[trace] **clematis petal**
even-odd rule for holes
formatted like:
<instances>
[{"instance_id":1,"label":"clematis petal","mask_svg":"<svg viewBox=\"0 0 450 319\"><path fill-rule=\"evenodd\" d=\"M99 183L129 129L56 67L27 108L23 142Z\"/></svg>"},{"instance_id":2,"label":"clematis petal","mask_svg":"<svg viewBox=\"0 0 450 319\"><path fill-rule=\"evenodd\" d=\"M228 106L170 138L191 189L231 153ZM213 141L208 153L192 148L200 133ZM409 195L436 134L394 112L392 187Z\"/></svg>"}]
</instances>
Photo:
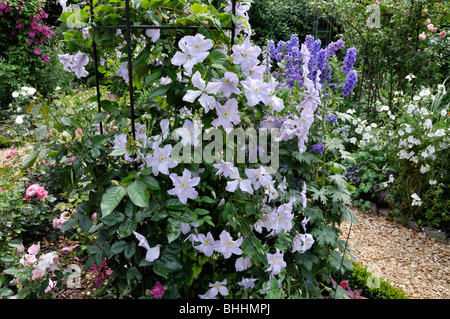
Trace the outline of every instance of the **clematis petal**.
<instances>
[{"instance_id":1,"label":"clematis petal","mask_svg":"<svg viewBox=\"0 0 450 319\"><path fill-rule=\"evenodd\" d=\"M193 103L197 97L199 97L202 93L202 91L188 90L183 98L183 101L187 101L188 102Z\"/></svg>"}]
</instances>

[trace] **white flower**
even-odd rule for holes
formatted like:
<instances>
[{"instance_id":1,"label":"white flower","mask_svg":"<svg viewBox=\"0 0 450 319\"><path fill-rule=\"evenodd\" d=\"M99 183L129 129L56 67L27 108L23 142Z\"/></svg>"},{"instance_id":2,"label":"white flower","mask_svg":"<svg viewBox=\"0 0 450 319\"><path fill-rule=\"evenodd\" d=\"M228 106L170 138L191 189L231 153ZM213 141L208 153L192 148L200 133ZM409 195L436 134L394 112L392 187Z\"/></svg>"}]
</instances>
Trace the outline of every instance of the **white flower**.
<instances>
[{"instance_id":1,"label":"white flower","mask_svg":"<svg viewBox=\"0 0 450 319\"><path fill-rule=\"evenodd\" d=\"M379 110L379 112L388 111L389 111L389 107L387 105L383 105Z\"/></svg>"},{"instance_id":2,"label":"white flower","mask_svg":"<svg viewBox=\"0 0 450 319\"><path fill-rule=\"evenodd\" d=\"M229 100L223 105L218 102L216 108L218 117L212 121L212 125L216 127L222 126L224 128L233 128L233 124L237 125L241 122L238 109L238 101L234 98Z\"/></svg>"},{"instance_id":3,"label":"white flower","mask_svg":"<svg viewBox=\"0 0 450 319\"><path fill-rule=\"evenodd\" d=\"M216 282L212 284L208 284L210 285L208 286L212 288L208 291L208 295L209 297L213 297L217 296L219 293L223 296L227 296L229 293L227 287L226 289L227 279L226 279L221 282Z\"/></svg>"},{"instance_id":4,"label":"white flower","mask_svg":"<svg viewBox=\"0 0 450 319\"><path fill-rule=\"evenodd\" d=\"M430 167L429 164L425 164L427 165L422 165L420 168L421 175L422 174L424 174L430 171Z\"/></svg>"},{"instance_id":5,"label":"white flower","mask_svg":"<svg viewBox=\"0 0 450 319\"><path fill-rule=\"evenodd\" d=\"M23 122L23 118L24 116L22 115L20 115L16 117L15 122L15 123L20 125L23 124L24 120Z\"/></svg>"},{"instance_id":6,"label":"white flower","mask_svg":"<svg viewBox=\"0 0 450 319\"><path fill-rule=\"evenodd\" d=\"M445 136L446 134L444 129L438 129L438 131L437 129L435 133L434 131L434 136L439 137Z\"/></svg>"},{"instance_id":7,"label":"white flower","mask_svg":"<svg viewBox=\"0 0 450 319\"><path fill-rule=\"evenodd\" d=\"M220 82L210 82L206 85L205 81L201 77L200 73L197 71L192 77L192 84L200 90L188 90L186 94L183 98L183 101L186 101L192 103L199 97L199 101L201 105L205 108L206 113L215 108L216 104L216 99L208 94L217 94L222 85Z\"/></svg>"},{"instance_id":8,"label":"white flower","mask_svg":"<svg viewBox=\"0 0 450 319\"><path fill-rule=\"evenodd\" d=\"M180 201L185 204L187 203L187 199L193 199L198 196L198 192L194 188L200 181L200 177L195 177L191 178L192 174L188 169L184 169L182 176L177 176L174 172L169 175L175 187L167 191L168 194L173 195L177 195Z\"/></svg>"},{"instance_id":9,"label":"white flower","mask_svg":"<svg viewBox=\"0 0 450 319\"><path fill-rule=\"evenodd\" d=\"M241 92L237 86L239 82L239 80L236 74L231 72L226 72L220 82L222 85L220 89L223 94L227 98L233 93L238 94L242 93Z\"/></svg>"},{"instance_id":10,"label":"white flower","mask_svg":"<svg viewBox=\"0 0 450 319\"><path fill-rule=\"evenodd\" d=\"M147 155L144 159L147 167L152 167L152 173L156 176L160 173L167 175L169 174L169 168L174 168L179 164L170 157L172 150L172 145L169 144L164 146L164 148L160 148L159 146L156 146L153 154Z\"/></svg>"},{"instance_id":11,"label":"white flower","mask_svg":"<svg viewBox=\"0 0 450 319\"><path fill-rule=\"evenodd\" d=\"M414 192L411 196L411 197L413 200L412 204L410 205L415 206L421 206L422 204L421 198L415 193Z\"/></svg>"},{"instance_id":12,"label":"white flower","mask_svg":"<svg viewBox=\"0 0 450 319\"><path fill-rule=\"evenodd\" d=\"M411 74L408 75L404 78L407 79L409 81L410 81L415 78L415 75Z\"/></svg>"},{"instance_id":13,"label":"white flower","mask_svg":"<svg viewBox=\"0 0 450 319\"><path fill-rule=\"evenodd\" d=\"M442 109L440 113L441 117L442 117L446 116L447 112L448 111L444 108L445 109Z\"/></svg>"},{"instance_id":14,"label":"white flower","mask_svg":"<svg viewBox=\"0 0 450 319\"><path fill-rule=\"evenodd\" d=\"M430 95L431 93L432 92L428 89L424 89L420 91L419 94L420 97L424 97Z\"/></svg>"},{"instance_id":15,"label":"white flower","mask_svg":"<svg viewBox=\"0 0 450 319\"><path fill-rule=\"evenodd\" d=\"M393 183L394 181L394 177L391 173L389 176L389 183Z\"/></svg>"},{"instance_id":16,"label":"white flower","mask_svg":"<svg viewBox=\"0 0 450 319\"><path fill-rule=\"evenodd\" d=\"M207 39L201 34L199 33L194 36L186 36L181 39L178 44L181 50L181 51L176 52L171 61L173 65L183 66L189 74L191 74L193 66L198 63L203 62L209 54L208 50L212 48L213 44L211 39Z\"/></svg>"},{"instance_id":17,"label":"white flower","mask_svg":"<svg viewBox=\"0 0 450 319\"><path fill-rule=\"evenodd\" d=\"M437 181L435 180L429 180L429 184L432 185L436 185L437 183Z\"/></svg>"},{"instance_id":18,"label":"white flower","mask_svg":"<svg viewBox=\"0 0 450 319\"><path fill-rule=\"evenodd\" d=\"M136 238L139 242L138 246L140 246L146 249L147 251L145 259L149 262L153 262L155 260L159 258L160 252L160 246L159 244L154 247L150 247L148 242L146 238L142 235L141 234L134 231L133 232Z\"/></svg>"},{"instance_id":19,"label":"white flower","mask_svg":"<svg viewBox=\"0 0 450 319\"><path fill-rule=\"evenodd\" d=\"M12 93L12 97L15 98L19 97L19 92L15 91Z\"/></svg>"},{"instance_id":20,"label":"white flower","mask_svg":"<svg viewBox=\"0 0 450 319\"><path fill-rule=\"evenodd\" d=\"M226 177L230 177L232 178L239 175L239 174L236 167L234 167L234 164L230 162L225 162L222 158L221 163L215 164L213 164L214 167L219 170L216 172L216 176L217 175L223 174Z\"/></svg>"},{"instance_id":21,"label":"white flower","mask_svg":"<svg viewBox=\"0 0 450 319\"><path fill-rule=\"evenodd\" d=\"M118 69L117 67L116 75L122 77L124 79L125 83L127 83L129 82L128 67L128 63L127 62L123 62L119 67Z\"/></svg>"},{"instance_id":22,"label":"white flower","mask_svg":"<svg viewBox=\"0 0 450 319\"><path fill-rule=\"evenodd\" d=\"M147 29L145 32L146 36L149 36L147 37L151 38L152 42L156 42L160 37L160 29ZM159 23L156 21L152 21L155 25L159 26Z\"/></svg>"},{"instance_id":23,"label":"white flower","mask_svg":"<svg viewBox=\"0 0 450 319\"><path fill-rule=\"evenodd\" d=\"M249 179L243 180L239 175L239 173L235 175L230 176L230 177L235 180L227 182L226 190L230 192L235 192L238 187L241 191L246 192L253 194L253 190L252 187L251 182Z\"/></svg>"},{"instance_id":24,"label":"white flower","mask_svg":"<svg viewBox=\"0 0 450 319\"><path fill-rule=\"evenodd\" d=\"M23 94L26 95L31 96L35 94L36 90L35 88L23 86L22 89Z\"/></svg>"},{"instance_id":25,"label":"white flower","mask_svg":"<svg viewBox=\"0 0 450 319\"><path fill-rule=\"evenodd\" d=\"M176 135L181 137L182 138L181 143L185 146L188 144L193 145L197 148L199 141L199 137L201 133L201 128L200 130L199 125L194 124L193 122L189 120L185 120L183 127L179 128L178 127L175 131Z\"/></svg>"}]
</instances>

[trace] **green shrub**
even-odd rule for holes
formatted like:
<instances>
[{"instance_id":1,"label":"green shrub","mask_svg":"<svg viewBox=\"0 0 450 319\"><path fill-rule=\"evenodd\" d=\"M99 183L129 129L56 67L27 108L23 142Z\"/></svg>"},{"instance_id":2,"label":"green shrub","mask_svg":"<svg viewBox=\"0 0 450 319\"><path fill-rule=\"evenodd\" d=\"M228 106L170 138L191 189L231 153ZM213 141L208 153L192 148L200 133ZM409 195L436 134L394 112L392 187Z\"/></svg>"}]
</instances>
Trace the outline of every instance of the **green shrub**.
<instances>
[{"instance_id":1,"label":"green shrub","mask_svg":"<svg viewBox=\"0 0 450 319\"><path fill-rule=\"evenodd\" d=\"M10 140L6 138L2 135L0 135L0 149L2 148L6 148L10 147L11 143L11 140Z\"/></svg>"},{"instance_id":2,"label":"green shrub","mask_svg":"<svg viewBox=\"0 0 450 319\"><path fill-rule=\"evenodd\" d=\"M313 12L307 7L307 2L294 0L284 0L280 1L268 0L260 0L253 3L249 13L250 23L253 29L252 40L260 45L264 45L267 39L277 41L282 40L286 41L290 38L291 34L297 34L302 41L306 35L313 33Z\"/></svg>"},{"instance_id":3,"label":"green shrub","mask_svg":"<svg viewBox=\"0 0 450 319\"><path fill-rule=\"evenodd\" d=\"M410 299L403 291L402 289L391 286L390 282L386 280L379 278L375 278L373 274L368 271L367 267L362 266L357 263L353 262L353 271L349 271L343 276L348 279L348 283L350 287L354 290L361 289L361 295L369 299Z\"/></svg>"}]
</instances>

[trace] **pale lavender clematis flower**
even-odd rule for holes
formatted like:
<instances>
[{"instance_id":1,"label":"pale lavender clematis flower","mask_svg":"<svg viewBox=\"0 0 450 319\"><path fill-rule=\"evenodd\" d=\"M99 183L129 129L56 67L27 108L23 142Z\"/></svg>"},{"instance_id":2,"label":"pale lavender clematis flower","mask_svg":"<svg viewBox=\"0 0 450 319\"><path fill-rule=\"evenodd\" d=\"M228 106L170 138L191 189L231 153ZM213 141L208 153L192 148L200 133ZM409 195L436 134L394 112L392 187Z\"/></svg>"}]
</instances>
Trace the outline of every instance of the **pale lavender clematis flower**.
<instances>
[{"instance_id":1,"label":"pale lavender clematis flower","mask_svg":"<svg viewBox=\"0 0 450 319\"><path fill-rule=\"evenodd\" d=\"M183 101L186 101L192 103L198 98L200 103L205 109L206 113L215 108L216 104L216 99L209 94L217 94L222 84L218 82L210 82L207 84L201 77L200 73L197 71L192 77L192 84L200 90L188 90L186 94L183 98Z\"/></svg>"},{"instance_id":2,"label":"pale lavender clematis flower","mask_svg":"<svg viewBox=\"0 0 450 319\"><path fill-rule=\"evenodd\" d=\"M193 247L197 249L197 250L202 251L205 255L209 257L213 254L214 250L214 246L213 245L215 241L211 233L209 231L206 236L203 234L198 234L196 237L195 241L201 242L201 244Z\"/></svg>"},{"instance_id":3,"label":"pale lavender clematis flower","mask_svg":"<svg viewBox=\"0 0 450 319\"><path fill-rule=\"evenodd\" d=\"M74 55L72 64L70 65L70 69L74 72L77 77L78 78L85 77L89 75L89 74L85 69L84 67L89 63L89 56L86 54L79 51L79 52Z\"/></svg>"},{"instance_id":4,"label":"pale lavender clematis flower","mask_svg":"<svg viewBox=\"0 0 450 319\"><path fill-rule=\"evenodd\" d=\"M210 297L214 297L218 295L219 293L223 296L227 296L229 293L227 287L226 289L227 279L225 279L221 282L216 282L212 284L208 284L210 285L208 286L212 288L208 291Z\"/></svg>"},{"instance_id":5,"label":"pale lavender clematis flower","mask_svg":"<svg viewBox=\"0 0 450 319\"><path fill-rule=\"evenodd\" d=\"M217 81L221 83L220 91L221 91L227 99L232 93L239 94L241 93L240 89L237 87L239 82L239 79L235 73L231 72L226 72L221 80Z\"/></svg>"},{"instance_id":6,"label":"pale lavender clematis flower","mask_svg":"<svg viewBox=\"0 0 450 319\"><path fill-rule=\"evenodd\" d=\"M159 258L160 252L160 246L159 244L154 247L150 247L146 238L142 235L134 231L135 232L133 232L136 238L139 242L138 246L140 246L146 249L147 251L145 259L146 261L151 262Z\"/></svg>"},{"instance_id":7,"label":"pale lavender clematis flower","mask_svg":"<svg viewBox=\"0 0 450 319\"><path fill-rule=\"evenodd\" d=\"M172 189L168 190L168 194L173 195L177 195L180 201L185 204L187 203L187 199L193 199L198 196L198 192L194 188L200 181L200 177L191 178L191 172L185 168L182 176L179 176L174 173L169 174L169 178L170 177L175 187Z\"/></svg>"},{"instance_id":8,"label":"pale lavender clematis flower","mask_svg":"<svg viewBox=\"0 0 450 319\"><path fill-rule=\"evenodd\" d=\"M242 70L244 70L258 64L259 62L258 57L261 52L261 48L258 46L254 46L250 43L250 39L247 37L242 45L233 45L232 50L233 51L232 55L234 64L240 64Z\"/></svg>"},{"instance_id":9,"label":"pale lavender clematis flower","mask_svg":"<svg viewBox=\"0 0 450 319\"><path fill-rule=\"evenodd\" d=\"M148 167L152 167L152 173L156 176L160 173L167 175L169 174L169 168L174 168L179 164L170 157L172 150L172 145L168 144L161 148L158 146L155 147L153 154L150 154L145 157L144 160L147 166Z\"/></svg>"},{"instance_id":10,"label":"pale lavender clematis flower","mask_svg":"<svg viewBox=\"0 0 450 319\"><path fill-rule=\"evenodd\" d=\"M270 266L266 271L271 272L271 275L275 276L276 275L280 273L281 269L281 268L286 267L286 263L283 259L284 255L284 253L280 253L279 249L277 247L276 252L276 253L267 255L268 262Z\"/></svg>"},{"instance_id":11,"label":"pale lavender clematis flower","mask_svg":"<svg viewBox=\"0 0 450 319\"><path fill-rule=\"evenodd\" d=\"M219 103L216 104L216 108L218 116L217 118L213 120L211 124L215 127L221 126L224 128L233 128L233 124L237 125L241 122L238 109L238 101L234 98L229 100L223 105Z\"/></svg>"},{"instance_id":12,"label":"pale lavender clematis flower","mask_svg":"<svg viewBox=\"0 0 450 319\"><path fill-rule=\"evenodd\" d=\"M216 241L215 240L214 247L217 252L221 252L226 259L230 258L232 254L241 255L243 251L239 248L243 240L242 236L236 240L234 241L229 233L225 230L223 230L219 236L220 240Z\"/></svg>"}]
</instances>

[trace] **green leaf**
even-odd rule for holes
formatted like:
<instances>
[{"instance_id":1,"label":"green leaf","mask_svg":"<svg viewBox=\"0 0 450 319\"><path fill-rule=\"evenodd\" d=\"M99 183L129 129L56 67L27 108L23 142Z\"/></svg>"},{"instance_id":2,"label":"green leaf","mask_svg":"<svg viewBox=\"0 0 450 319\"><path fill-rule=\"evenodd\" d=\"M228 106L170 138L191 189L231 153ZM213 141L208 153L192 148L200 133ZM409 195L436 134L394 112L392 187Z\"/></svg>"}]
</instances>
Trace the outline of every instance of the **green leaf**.
<instances>
[{"instance_id":1,"label":"green leaf","mask_svg":"<svg viewBox=\"0 0 450 319\"><path fill-rule=\"evenodd\" d=\"M148 175L140 175L138 179L142 182L146 184L150 189L155 190L159 190L160 188L159 182L153 177Z\"/></svg>"},{"instance_id":2,"label":"green leaf","mask_svg":"<svg viewBox=\"0 0 450 319\"><path fill-rule=\"evenodd\" d=\"M136 243L132 242L130 243L128 243L125 247L124 254L125 258L129 259L135 255L136 250L137 246Z\"/></svg>"},{"instance_id":3,"label":"green leaf","mask_svg":"<svg viewBox=\"0 0 450 319\"><path fill-rule=\"evenodd\" d=\"M218 49L213 49L208 57L214 64L218 64L226 67L229 61L228 55L224 52L223 51Z\"/></svg>"},{"instance_id":4,"label":"green leaf","mask_svg":"<svg viewBox=\"0 0 450 319\"><path fill-rule=\"evenodd\" d=\"M327 177L327 179L331 182L332 182L337 186L341 188L346 188L348 183L347 182L346 178L341 174L335 174Z\"/></svg>"},{"instance_id":5,"label":"green leaf","mask_svg":"<svg viewBox=\"0 0 450 319\"><path fill-rule=\"evenodd\" d=\"M26 159L23 163L22 166L22 168L30 168L35 162L39 154L39 151L33 151Z\"/></svg>"},{"instance_id":6,"label":"green leaf","mask_svg":"<svg viewBox=\"0 0 450 319\"><path fill-rule=\"evenodd\" d=\"M97 135L93 137L92 142L94 146L103 145L104 143L109 137L104 135Z\"/></svg>"},{"instance_id":7,"label":"green leaf","mask_svg":"<svg viewBox=\"0 0 450 319\"><path fill-rule=\"evenodd\" d=\"M156 9L160 6L163 6L170 2L172 0L150 0L149 7L151 9Z\"/></svg>"},{"instance_id":8,"label":"green leaf","mask_svg":"<svg viewBox=\"0 0 450 319\"><path fill-rule=\"evenodd\" d=\"M195 4L191 5L191 8L190 8L193 13L198 14L206 13L208 9L207 6L202 6L204 5L197 3L193 3Z\"/></svg>"},{"instance_id":9,"label":"green leaf","mask_svg":"<svg viewBox=\"0 0 450 319\"><path fill-rule=\"evenodd\" d=\"M101 220L105 225L112 226L120 223L124 220L125 216L124 214L116 211L115 211L110 214L106 216L101 218ZM63 225L64 226L67 222Z\"/></svg>"},{"instance_id":10,"label":"green leaf","mask_svg":"<svg viewBox=\"0 0 450 319\"><path fill-rule=\"evenodd\" d=\"M106 117L108 113L106 112L103 112L96 114L93 119L94 124L95 123L99 123L103 121Z\"/></svg>"},{"instance_id":11,"label":"green leaf","mask_svg":"<svg viewBox=\"0 0 450 319\"><path fill-rule=\"evenodd\" d=\"M306 163L307 165L311 165L314 163L319 161L319 158L314 154L308 152L300 153L296 151L297 152L293 152L293 154L298 161Z\"/></svg>"},{"instance_id":12,"label":"green leaf","mask_svg":"<svg viewBox=\"0 0 450 319\"><path fill-rule=\"evenodd\" d=\"M137 221L132 219L127 219L121 223L119 228L118 232L121 237L127 237L131 235L137 228Z\"/></svg>"},{"instance_id":13,"label":"green leaf","mask_svg":"<svg viewBox=\"0 0 450 319\"><path fill-rule=\"evenodd\" d=\"M135 68L144 63L149 59L150 55L151 52L149 47L147 46L146 46L133 61L132 65L134 69Z\"/></svg>"},{"instance_id":14,"label":"green leaf","mask_svg":"<svg viewBox=\"0 0 450 319\"><path fill-rule=\"evenodd\" d=\"M150 100L155 97L164 95L168 90L170 86L168 85L162 85L157 87L156 87L152 89L147 98L147 100Z\"/></svg>"},{"instance_id":15,"label":"green leaf","mask_svg":"<svg viewBox=\"0 0 450 319\"><path fill-rule=\"evenodd\" d=\"M115 149L108 155L113 156L120 156L124 155L127 151L126 149Z\"/></svg>"},{"instance_id":16,"label":"green leaf","mask_svg":"<svg viewBox=\"0 0 450 319\"><path fill-rule=\"evenodd\" d=\"M145 81L147 85L150 85L161 77L162 71L161 69L157 70L154 70L150 75L146 77Z\"/></svg>"},{"instance_id":17,"label":"green leaf","mask_svg":"<svg viewBox=\"0 0 450 319\"><path fill-rule=\"evenodd\" d=\"M111 253L116 254L118 254L122 252L125 248L127 244L124 240L116 242L111 246Z\"/></svg>"},{"instance_id":18,"label":"green leaf","mask_svg":"<svg viewBox=\"0 0 450 319\"><path fill-rule=\"evenodd\" d=\"M319 190L316 188L312 186L310 186L308 190L312 192L312 194L311 198L315 201L319 200L325 205L327 204L328 200L327 196L326 195L326 188L322 188Z\"/></svg>"},{"instance_id":19,"label":"green leaf","mask_svg":"<svg viewBox=\"0 0 450 319\"><path fill-rule=\"evenodd\" d=\"M134 266L130 267L132 268L129 268L126 275L127 279L132 280L135 278L138 280L141 280L142 278L142 276L138 269Z\"/></svg>"},{"instance_id":20,"label":"green leaf","mask_svg":"<svg viewBox=\"0 0 450 319\"><path fill-rule=\"evenodd\" d=\"M195 214L200 215L206 215L210 213L208 210L199 208L196 208L194 212Z\"/></svg>"},{"instance_id":21,"label":"green leaf","mask_svg":"<svg viewBox=\"0 0 450 319\"><path fill-rule=\"evenodd\" d=\"M117 206L125 195L127 194L127 189L121 186L113 186L103 195L101 203L101 207L102 217L105 217L112 213Z\"/></svg>"},{"instance_id":22,"label":"green leaf","mask_svg":"<svg viewBox=\"0 0 450 319\"><path fill-rule=\"evenodd\" d=\"M331 186L328 186L326 192L327 195L331 195L334 202L341 202L349 204L351 204L351 197L347 189L336 188Z\"/></svg>"},{"instance_id":23,"label":"green leaf","mask_svg":"<svg viewBox=\"0 0 450 319\"><path fill-rule=\"evenodd\" d=\"M68 220L63 224L61 229L63 232L67 231L73 227L78 223L79 218L81 215L81 214L77 212L77 213L72 214Z\"/></svg>"},{"instance_id":24,"label":"green leaf","mask_svg":"<svg viewBox=\"0 0 450 319\"><path fill-rule=\"evenodd\" d=\"M187 207L187 205L182 203L178 198L174 198L166 201L165 206L167 208L170 210L182 210Z\"/></svg>"},{"instance_id":25,"label":"green leaf","mask_svg":"<svg viewBox=\"0 0 450 319\"><path fill-rule=\"evenodd\" d=\"M89 216L82 214L80 214L78 222L79 227L85 232L88 232L92 225L92 218Z\"/></svg>"},{"instance_id":26,"label":"green leaf","mask_svg":"<svg viewBox=\"0 0 450 319\"><path fill-rule=\"evenodd\" d=\"M167 278L168 274L169 274L169 270L166 266L163 261L159 260L154 261L153 270L157 275L163 276L161 277Z\"/></svg>"},{"instance_id":27,"label":"green leaf","mask_svg":"<svg viewBox=\"0 0 450 319\"><path fill-rule=\"evenodd\" d=\"M49 135L49 132L47 126L43 125L43 126L38 127L35 131L36 138L37 140L41 140Z\"/></svg>"},{"instance_id":28,"label":"green leaf","mask_svg":"<svg viewBox=\"0 0 450 319\"><path fill-rule=\"evenodd\" d=\"M167 236L168 242L170 243L177 239L180 236L181 230L180 222L177 220L170 218L168 220L168 224L165 231Z\"/></svg>"},{"instance_id":29,"label":"green leaf","mask_svg":"<svg viewBox=\"0 0 450 319\"><path fill-rule=\"evenodd\" d=\"M141 207L147 207L149 204L149 195L146 184L139 180L137 180L131 184L127 187L127 191L128 195L135 205Z\"/></svg>"}]
</instances>

